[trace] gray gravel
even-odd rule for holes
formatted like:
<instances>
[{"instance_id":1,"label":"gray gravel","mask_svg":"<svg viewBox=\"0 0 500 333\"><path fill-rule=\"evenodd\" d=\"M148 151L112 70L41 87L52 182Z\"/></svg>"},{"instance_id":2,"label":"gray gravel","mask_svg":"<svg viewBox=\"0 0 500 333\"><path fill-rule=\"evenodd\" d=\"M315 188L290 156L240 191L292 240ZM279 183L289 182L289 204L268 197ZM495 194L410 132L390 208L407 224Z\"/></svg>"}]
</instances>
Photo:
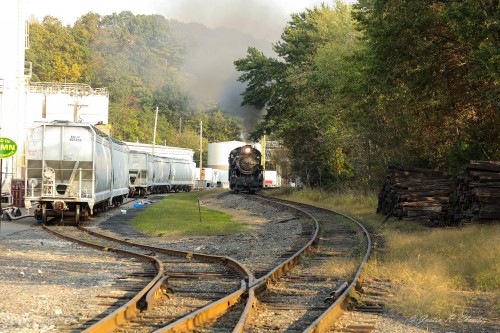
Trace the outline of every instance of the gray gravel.
<instances>
[{"instance_id":1,"label":"gray gravel","mask_svg":"<svg viewBox=\"0 0 500 333\"><path fill-rule=\"evenodd\" d=\"M83 316L92 315L92 309L87 307L97 296L105 292L105 286L112 284L114 280L140 268L141 263L122 258L112 253L88 249L59 239L46 233L34 222L32 227L28 230L6 236L0 237L0 333L15 332L58 332L58 328L64 327L73 323ZM289 212L266 206L252 200L243 200L238 196L226 193L218 196L204 197L202 204L234 215L236 220L250 225L250 232L236 235L221 235L209 237L154 237L146 239L149 244L198 252L230 256L244 263L254 272L267 270L278 262L278 256L292 247L301 231L300 222ZM478 322L474 322L475 318L469 318L470 323L461 324L457 321L438 323L423 319L407 319L386 313L377 314L377 332L412 332L416 333L431 332L439 333L464 332L498 332L498 322L482 322L487 319L477 318ZM120 214L120 209L132 209L132 203L128 203L117 209L112 210L91 221L96 230L102 221L115 214ZM287 238L282 235L294 235Z\"/></svg>"},{"instance_id":2,"label":"gray gravel","mask_svg":"<svg viewBox=\"0 0 500 333\"><path fill-rule=\"evenodd\" d=\"M112 284L118 278L123 276L128 272L142 270L143 264L108 252L107 253L79 246L52 236L42 230L40 226L34 224L31 229L0 238L0 333L13 332L58 332L58 328L74 324L83 316L96 316L95 309L87 306L91 300L105 293L106 287Z\"/></svg>"}]
</instances>

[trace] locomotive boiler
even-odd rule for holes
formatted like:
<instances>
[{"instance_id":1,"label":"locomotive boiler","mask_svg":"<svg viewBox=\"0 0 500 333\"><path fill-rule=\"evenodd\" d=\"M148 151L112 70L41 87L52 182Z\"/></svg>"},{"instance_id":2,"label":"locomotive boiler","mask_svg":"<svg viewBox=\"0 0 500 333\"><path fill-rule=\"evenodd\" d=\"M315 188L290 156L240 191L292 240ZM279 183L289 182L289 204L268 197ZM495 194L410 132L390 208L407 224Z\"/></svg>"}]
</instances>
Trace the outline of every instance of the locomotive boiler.
<instances>
[{"instance_id":1,"label":"locomotive boiler","mask_svg":"<svg viewBox=\"0 0 500 333\"><path fill-rule=\"evenodd\" d=\"M68 222L76 223L92 214L96 210L106 210L108 206L121 204L129 191L128 147L122 142L106 135L90 124L61 121L56 121L49 123L44 123L30 130L26 143L26 165L25 204L27 208L31 208L34 201L38 207L36 213L45 223L49 216L59 217Z\"/></svg>"},{"instance_id":2,"label":"locomotive boiler","mask_svg":"<svg viewBox=\"0 0 500 333\"><path fill-rule=\"evenodd\" d=\"M263 167L261 163L262 156L260 151L250 145L246 145L233 149L230 153L228 160L229 166L229 176L228 174L230 188L236 192L243 191L254 193L263 189Z\"/></svg>"}]
</instances>

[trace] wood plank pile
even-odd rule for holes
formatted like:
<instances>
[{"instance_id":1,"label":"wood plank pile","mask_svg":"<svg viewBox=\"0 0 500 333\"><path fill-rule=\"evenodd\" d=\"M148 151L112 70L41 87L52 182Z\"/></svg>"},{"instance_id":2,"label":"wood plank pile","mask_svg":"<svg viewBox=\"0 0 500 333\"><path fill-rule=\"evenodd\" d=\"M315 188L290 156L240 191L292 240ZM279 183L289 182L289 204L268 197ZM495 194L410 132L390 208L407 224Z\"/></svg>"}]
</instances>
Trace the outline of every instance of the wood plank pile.
<instances>
[{"instance_id":1,"label":"wood plank pile","mask_svg":"<svg viewBox=\"0 0 500 333\"><path fill-rule=\"evenodd\" d=\"M500 222L500 161L471 161L463 172L459 176L457 180L456 192L450 198L450 205L449 218L451 222L455 224L481 222Z\"/></svg>"},{"instance_id":2,"label":"wood plank pile","mask_svg":"<svg viewBox=\"0 0 500 333\"><path fill-rule=\"evenodd\" d=\"M449 175L446 173L435 170L417 168L401 167L390 167L389 172L379 194L377 212L389 216L395 217L399 219L408 219L420 221L431 226L438 226L448 224L448 214L449 196L454 190L455 186Z\"/></svg>"}]
</instances>

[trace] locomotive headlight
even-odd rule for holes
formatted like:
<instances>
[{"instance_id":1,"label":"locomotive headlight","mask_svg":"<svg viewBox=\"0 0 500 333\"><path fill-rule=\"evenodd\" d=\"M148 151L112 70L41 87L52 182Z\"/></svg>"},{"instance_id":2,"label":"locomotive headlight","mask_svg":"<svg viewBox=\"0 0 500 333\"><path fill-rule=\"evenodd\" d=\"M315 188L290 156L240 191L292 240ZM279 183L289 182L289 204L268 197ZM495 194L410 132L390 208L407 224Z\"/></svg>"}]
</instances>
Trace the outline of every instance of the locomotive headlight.
<instances>
[{"instance_id":1,"label":"locomotive headlight","mask_svg":"<svg viewBox=\"0 0 500 333\"><path fill-rule=\"evenodd\" d=\"M251 152L251 148L250 147L246 147L244 151L246 153L244 154L249 154Z\"/></svg>"}]
</instances>

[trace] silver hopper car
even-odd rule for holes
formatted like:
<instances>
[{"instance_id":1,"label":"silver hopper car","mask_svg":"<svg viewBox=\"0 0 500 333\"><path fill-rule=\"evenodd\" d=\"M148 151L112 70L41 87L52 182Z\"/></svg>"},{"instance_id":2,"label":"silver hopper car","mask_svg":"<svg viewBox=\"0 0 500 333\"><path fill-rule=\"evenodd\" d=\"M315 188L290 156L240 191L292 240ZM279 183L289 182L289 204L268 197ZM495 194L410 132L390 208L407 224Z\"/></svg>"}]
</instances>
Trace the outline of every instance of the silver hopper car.
<instances>
[{"instance_id":1,"label":"silver hopper car","mask_svg":"<svg viewBox=\"0 0 500 333\"><path fill-rule=\"evenodd\" d=\"M154 171L153 156L149 153L141 151L130 151L129 156L129 178L130 196L137 196L142 197L147 195L151 193L153 186L153 177Z\"/></svg>"},{"instance_id":2,"label":"silver hopper car","mask_svg":"<svg viewBox=\"0 0 500 333\"><path fill-rule=\"evenodd\" d=\"M26 144L26 169L25 204L27 208L31 208L34 201L36 205L35 214L45 223L48 217L60 217L66 222L78 223L97 211L105 211L109 205L120 205L128 193L128 147L118 140L113 139L101 132L91 125L82 123L58 122L44 123L28 131Z\"/></svg>"}]
</instances>

